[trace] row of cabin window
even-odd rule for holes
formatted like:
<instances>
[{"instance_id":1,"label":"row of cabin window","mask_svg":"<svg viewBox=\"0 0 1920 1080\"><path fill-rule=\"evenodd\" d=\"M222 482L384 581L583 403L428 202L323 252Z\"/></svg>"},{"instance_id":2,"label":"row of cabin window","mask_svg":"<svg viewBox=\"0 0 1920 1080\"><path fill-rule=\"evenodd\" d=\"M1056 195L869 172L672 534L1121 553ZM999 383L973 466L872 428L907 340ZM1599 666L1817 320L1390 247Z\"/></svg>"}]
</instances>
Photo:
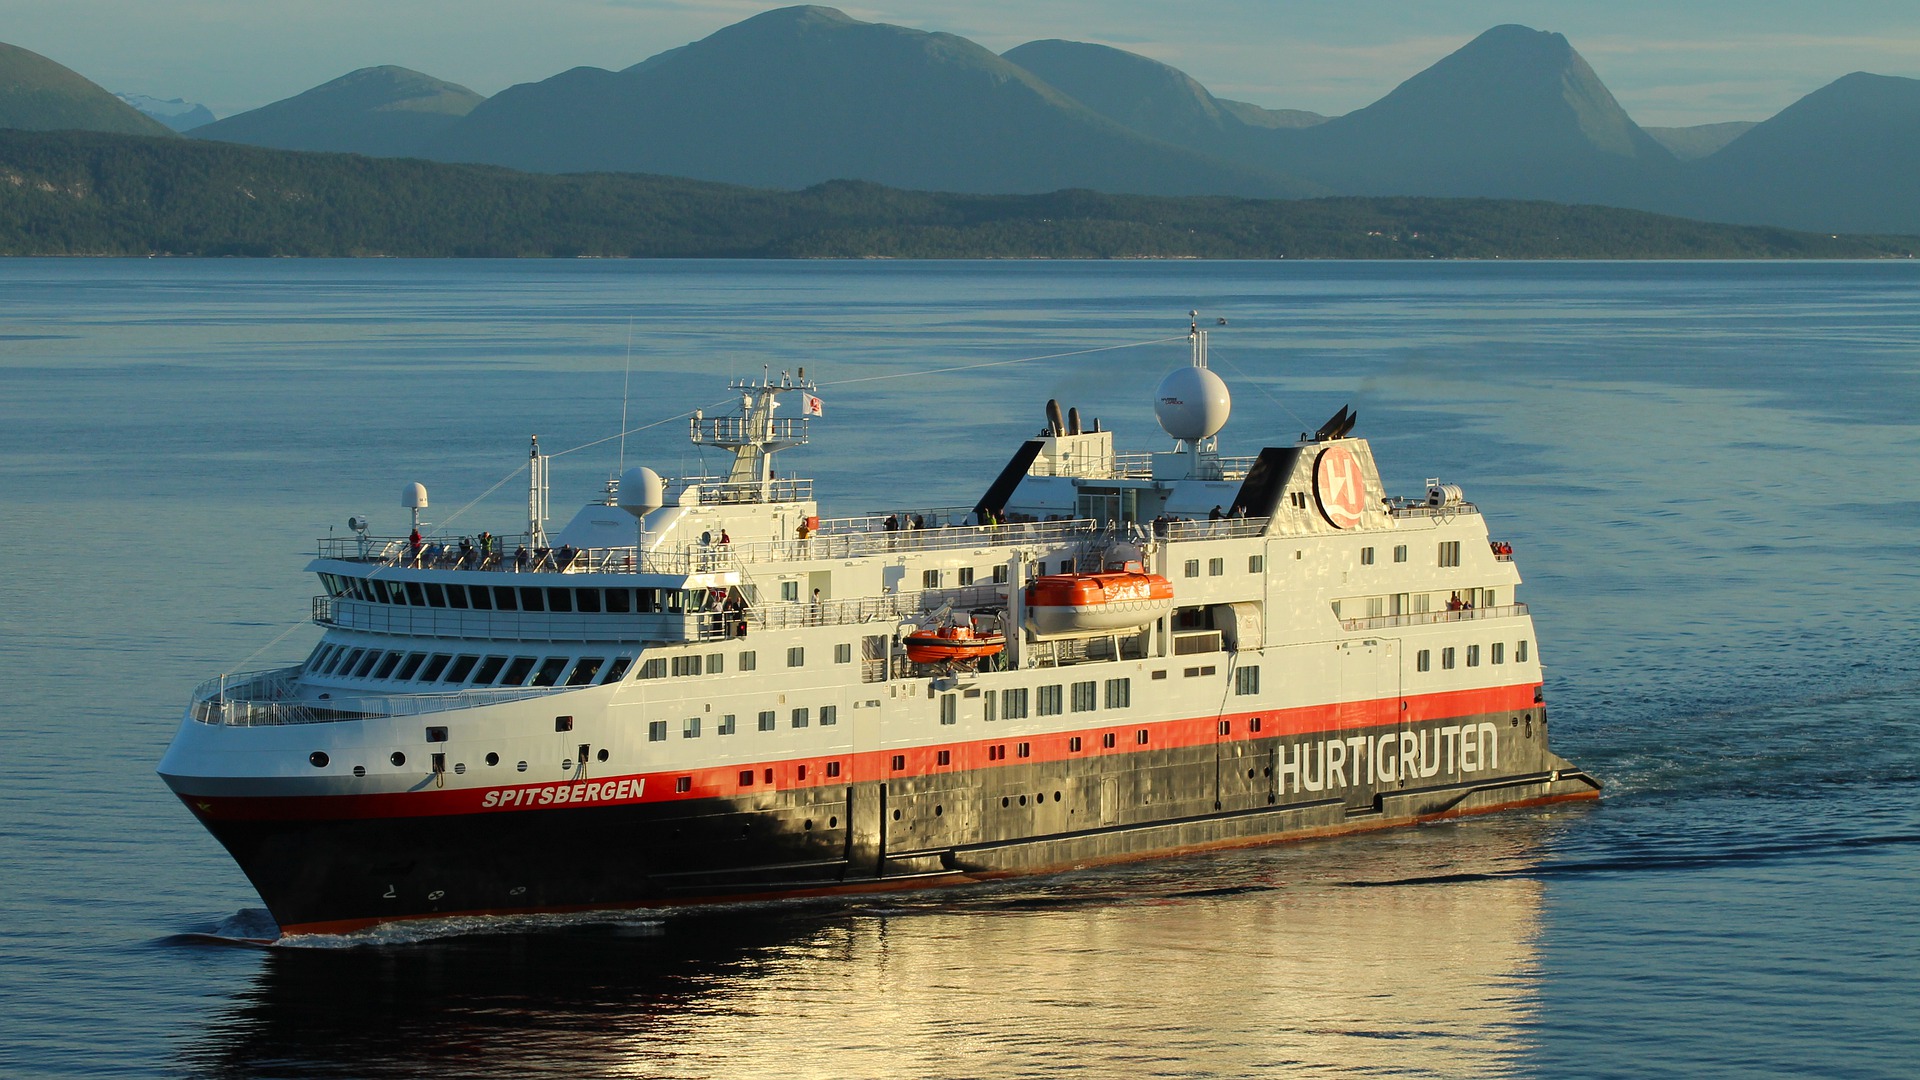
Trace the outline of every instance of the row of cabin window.
<instances>
[{"instance_id":1,"label":"row of cabin window","mask_svg":"<svg viewBox=\"0 0 1920 1080\"><path fill-rule=\"evenodd\" d=\"M720 674L725 672L726 658L724 653L710 653L651 658L643 661L637 677L643 679ZM738 653L738 671L745 672L757 670L757 649ZM787 649L787 668L802 667L805 663L805 647L794 646ZM834 663L839 664L852 663L852 646L849 642L834 645Z\"/></svg>"},{"instance_id":2,"label":"row of cabin window","mask_svg":"<svg viewBox=\"0 0 1920 1080\"><path fill-rule=\"evenodd\" d=\"M625 675L632 662L632 656L600 657L512 657L497 655L414 652L322 644L309 661L305 671L314 675L477 686L581 686L616 682Z\"/></svg>"},{"instance_id":3,"label":"row of cabin window","mask_svg":"<svg viewBox=\"0 0 1920 1080\"><path fill-rule=\"evenodd\" d=\"M1437 565L1441 567L1459 567L1461 563L1461 541L1439 541L1437 552ZM1409 558L1408 545L1403 544L1392 547L1392 558L1394 563L1406 563ZM1359 559L1360 565L1375 565L1375 548L1368 546L1360 549Z\"/></svg>"},{"instance_id":4,"label":"row of cabin window","mask_svg":"<svg viewBox=\"0 0 1920 1080\"><path fill-rule=\"evenodd\" d=\"M1494 642L1487 647L1487 657L1490 664L1502 664L1506 662L1504 642ZM1455 669L1458 656L1455 647L1447 647L1440 650L1440 666L1442 670ZM1467 667L1476 667L1481 665L1481 645L1473 644L1465 647L1465 662ZM1422 649L1416 653L1416 670L1423 673L1431 670L1431 650ZM1520 663L1527 662L1529 655L1529 641L1522 640L1514 643L1514 661Z\"/></svg>"},{"instance_id":5,"label":"row of cabin window","mask_svg":"<svg viewBox=\"0 0 1920 1080\"><path fill-rule=\"evenodd\" d=\"M1068 685L1054 684L1031 689L1031 699L1039 716L1060 715L1067 711L1086 712L1099 708L1100 684L1093 679ZM1010 688L999 691L986 690L982 695L983 720L990 722L1000 719L1019 719L1029 716L1030 688ZM1105 709L1123 709L1131 706L1130 678L1105 679L1104 689ZM956 724L958 719L957 699L951 694L942 696L940 719L941 724Z\"/></svg>"},{"instance_id":6,"label":"row of cabin window","mask_svg":"<svg viewBox=\"0 0 1920 1080\"><path fill-rule=\"evenodd\" d=\"M813 712L808 706L790 710L789 724L794 730L807 728L814 723ZM764 732L778 730L778 710L763 710L756 715L757 730ZM732 736L738 729L738 714L723 714L714 729L715 735ZM682 738L692 739L701 737L704 717L688 717L682 723ZM820 707L817 720L819 727L837 726L838 705L825 705ZM659 720L649 722L648 741L667 741L669 726L667 721Z\"/></svg>"},{"instance_id":7,"label":"row of cabin window","mask_svg":"<svg viewBox=\"0 0 1920 1080\"><path fill-rule=\"evenodd\" d=\"M322 573L323 585L331 596L393 605L470 610L520 611L533 613L644 614L660 612L677 614L700 611L708 596L705 590L546 587L503 585L478 585L365 578Z\"/></svg>"},{"instance_id":8,"label":"row of cabin window","mask_svg":"<svg viewBox=\"0 0 1920 1080\"><path fill-rule=\"evenodd\" d=\"M1207 575L1216 577L1225 575L1225 558L1215 557L1207 561ZM1200 576L1201 561L1197 559L1189 559L1184 561L1183 572L1185 578L1196 578ZM1255 554L1248 557L1248 572L1252 574L1264 574L1264 555Z\"/></svg>"}]
</instances>

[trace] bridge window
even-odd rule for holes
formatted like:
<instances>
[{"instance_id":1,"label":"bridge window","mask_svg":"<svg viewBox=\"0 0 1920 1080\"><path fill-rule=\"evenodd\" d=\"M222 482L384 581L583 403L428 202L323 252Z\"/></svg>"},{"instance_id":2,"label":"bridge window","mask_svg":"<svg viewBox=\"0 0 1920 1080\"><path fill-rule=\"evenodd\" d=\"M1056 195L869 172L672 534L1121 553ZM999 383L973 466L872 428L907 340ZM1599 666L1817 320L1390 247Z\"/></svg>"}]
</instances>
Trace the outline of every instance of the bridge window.
<instances>
[{"instance_id":1,"label":"bridge window","mask_svg":"<svg viewBox=\"0 0 1920 1080\"><path fill-rule=\"evenodd\" d=\"M423 669L420 674L420 681L427 682L433 682L438 680L447 667L452 658L450 654L433 654Z\"/></svg>"},{"instance_id":2,"label":"bridge window","mask_svg":"<svg viewBox=\"0 0 1920 1080\"><path fill-rule=\"evenodd\" d=\"M605 592L604 609L607 613L624 614L630 612L632 595L629 589L610 589Z\"/></svg>"},{"instance_id":3,"label":"bridge window","mask_svg":"<svg viewBox=\"0 0 1920 1080\"><path fill-rule=\"evenodd\" d=\"M374 678L385 679L390 675L403 657L403 653L395 652L390 652L385 654L384 658L376 672Z\"/></svg>"},{"instance_id":4,"label":"bridge window","mask_svg":"<svg viewBox=\"0 0 1920 1080\"><path fill-rule=\"evenodd\" d=\"M468 599L465 585L447 584L445 588L449 608L464 609L468 608Z\"/></svg>"},{"instance_id":5,"label":"bridge window","mask_svg":"<svg viewBox=\"0 0 1920 1080\"><path fill-rule=\"evenodd\" d=\"M382 654L377 650L367 653L354 672L355 677L366 677Z\"/></svg>"},{"instance_id":6,"label":"bridge window","mask_svg":"<svg viewBox=\"0 0 1920 1080\"><path fill-rule=\"evenodd\" d=\"M489 656L479 665L473 680L476 684L489 685L495 682L507 659L503 656Z\"/></svg>"},{"instance_id":7,"label":"bridge window","mask_svg":"<svg viewBox=\"0 0 1920 1080\"><path fill-rule=\"evenodd\" d=\"M534 675L530 685L541 687L555 686L571 661L570 657L547 657Z\"/></svg>"},{"instance_id":8,"label":"bridge window","mask_svg":"<svg viewBox=\"0 0 1920 1080\"><path fill-rule=\"evenodd\" d=\"M504 686L517 686L524 685L536 662L534 658L528 657L515 657L508 666L505 674L499 683Z\"/></svg>"},{"instance_id":9,"label":"bridge window","mask_svg":"<svg viewBox=\"0 0 1920 1080\"><path fill-rule=\"evenodd\" d=\"M426 606L424 592L419 582L411 581L404 583L410 606Z\"/></svg>"},{"instance_id":10,"label":"bridge window","mask_svg":"<svg viewBox=\"0 0 1920 1080\"><path fill-rule=\"evenodd\" d=\"M536 587L521 587L520 592L520 609L527 612L542 612L546 610L544 598L544 590Z\"/></svg>"},{"instance_id":11,"label":"bridge window","mask_svg":"<svg viewBox=\"0 0 1920 1080\"><path fill-rule=\"evenodd\" d=\"M633 658L629 656L619 656L614 658L600 682L604 685L620 681L629 669Z\"/></svg>"},{"instance_id":12,"label":"bridge window","mask_svg":"<svg viewBox=\"0 0 1920 1080\"><path fill-rule=\"evenodd\" d=\"M572 668L566 680L566 686L577 686L590 685L603 664L605 659L598 657L586 657L579 660Z\"/></svg>"},{"instance_id":13,"label":"bridge window","mask_svg":"<svg viewBox=\"0 0 1920 1080\"><path fill-rule=\"evenodd\" d=\"M565 588L554 587L547 590L548 611L556 613L566 613L573 610L572 598L573 590Z\"/></svg>"},{"instance_id":14,"label":"bridge window","mask_svg":"<svg viewBox=\"0 0 1920 1080\"><path fill-rule=\"evenodd\" d=\"M394 677L398 680L405 681L411 680L426 658L426 654L420 653L411 653Z\"/></svg>"}]
</instances>

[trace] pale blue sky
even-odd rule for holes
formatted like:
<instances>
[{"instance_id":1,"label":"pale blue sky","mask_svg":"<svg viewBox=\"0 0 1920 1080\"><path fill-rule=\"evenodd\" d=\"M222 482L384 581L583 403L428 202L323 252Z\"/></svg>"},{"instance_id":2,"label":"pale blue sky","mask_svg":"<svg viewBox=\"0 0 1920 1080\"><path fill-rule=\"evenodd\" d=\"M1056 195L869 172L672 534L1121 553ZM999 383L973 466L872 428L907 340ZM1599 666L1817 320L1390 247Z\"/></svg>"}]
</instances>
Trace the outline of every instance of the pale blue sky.
<instances>
[{"instance_id":1,"label":"pale blue sky","mask_svg":"<svg viewBox=\"0 0 1920 1080\"><path fill-rule=\"evenodd\" d=\"M1280 0L1201 0L1180 5L1158 0L881 0L838 5L856 18L960 34L999 52L1032 39L1057 37L1105 43L1147 55L1188 72L1216 94L1268 106L1339 114L1364 105L1493 24L1513 22L1566 34L1637 121L1650 126L1762 119L1851 70L1920 77L1920 0L1343 0L1337 3L1291 3ZM581 65L619 69L778 4L735 0L0 0L0 40L45 54L113 90L200 101L224 116L297 93L359 67L391 62L490 93Z\"/></svg>"}]
</instances>

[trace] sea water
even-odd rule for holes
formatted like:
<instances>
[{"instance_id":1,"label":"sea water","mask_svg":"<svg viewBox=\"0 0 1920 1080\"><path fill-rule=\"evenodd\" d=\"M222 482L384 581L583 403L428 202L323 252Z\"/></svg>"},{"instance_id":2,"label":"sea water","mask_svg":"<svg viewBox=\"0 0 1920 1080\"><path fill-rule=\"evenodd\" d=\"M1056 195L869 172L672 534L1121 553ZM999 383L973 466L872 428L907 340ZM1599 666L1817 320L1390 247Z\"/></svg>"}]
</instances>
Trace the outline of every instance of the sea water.
<instances>
[{"instance_id":1,"label":"sea water","mask_svg":"<svg viewBox=\"0 0 1920 1080\"><path fill-rule=\"evenodd\" d=\"M934 1076L1914 1076L1920 1053L1920 422L1920 265L1870 264L392 262L4 260L0 276L0 1043L0 1076ZM1160 448L1149 396L1160 375L1187 360L1188 311L1197 309L1235 401L1223 453L1286 442L1351 403L1395 494L1458 482L1514 552L1538 628L1556 749L1607 782L1601 803L957 890L674 914L413 926L268 951L208 944L192 935L258 928L259 904L241 874L152 773L193 686L210 675L295 661L312 645L305 558L356 513L385 533L406 532L401 487L427 484L430 520L456 534L523 529L528 436L553 454L553 504L562 519L625 463L676 473L718 466L686 443L683 409L726 407L725 379L806 368L826 403L811 446L782 456L780 469L814 476L828 515L972 503L1053 397L1116 430L1124 448Z\"/></svg>"}]
</instances>

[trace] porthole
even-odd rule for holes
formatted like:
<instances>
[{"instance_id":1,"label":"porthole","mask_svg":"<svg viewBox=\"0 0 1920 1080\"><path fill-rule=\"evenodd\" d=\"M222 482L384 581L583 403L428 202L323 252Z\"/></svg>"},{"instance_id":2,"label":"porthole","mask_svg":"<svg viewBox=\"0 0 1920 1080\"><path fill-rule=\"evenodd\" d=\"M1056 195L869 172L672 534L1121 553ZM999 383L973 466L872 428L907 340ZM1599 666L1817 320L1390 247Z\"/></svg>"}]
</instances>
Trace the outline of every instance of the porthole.
<instances>
[{"instance_id":1,"label":"porthole","mask_svg":"<svg viewBox=\"0 0 1920 1080\"><path fill-rule=\"evenodd\" d=\"M939 817L943 815L943 806L937 804L934 812L936 817Z\"/></svg>"},{"instance_id":2,"label":"porthole","mask_svg":"<svg viewBox=\"0 0 1920 1080\"><path fill-rule=\"evenodd\" d=\"M310 754L309 759L311 765L316 768L325 768L329 765L330 761L329 755L323 751L315 751Z\"/></svg>"},{"instance_id":3,"label":"porthole","mask_svg":"<svg viewBox=\"0 0 1920 1080\"><path fill-rule=\"evenodd\" d=\"M603 763L609 761L609 751L603 747L597 753L597 760Z\"/></svg>"},{"instance_id":4,"label":"porthole","mask_svg":"<svg viewBox=\"0 0 1920 1080\"><path fill-rule=\"evenodd\" d=\"M355 765L352 771L355 777L364 777L366 774L366 768L362 765Z\"/></svg>"},{"instance_id":5,"label":"porthole","mask_svg":"<svg viewBox=\"0 0 1920 1080\"><path fill-rule=\"evenodd\" d=\"M564 772L571 772L573 769L573 763L571 759L563 759L561 766L561 770Z\"/></svg>"},{"instance_id":6,"label":"porthole","mask_svg":"<svg viewBox=\"0 0 1920 1080\"><path fill-rule=\"evenodd\" d=\"M454 765L454 771L456 775L463 775L466 771L466 766L464 762L459 762Z\"/></svg>"},{"instance_id":7,"label":"porthole","mask_svg":"<svg viewBox=\"0 0 1920 1080\"><path fill-rule=\"evenodd\" d=\"M1011 804L1011 800L1007 797L1003 797L1002 802L1002 807L1005 808L1009 807Z\"/></svg>"},{"instance_id":8,"label":"porthole","mask_svg":"<svg viewBox=\"0 0 1920 1080\"><path fill-rule=\"evenodd\" d=\"M898 821L902 819L902 811L896 808L892 812L892 819Z\"/></svg>"},{"instance_id":9,"label":"porthole","mask_svg":"<svg viewBox=\"0 0 1920 1080\"><path fill-rule=\"evenodd\" d=\"M1026 806L1028 802L1027 796L1023 794L1018 800L1020 806Z\"/></svg>"},{"instance_id":10,"label":"porthole","mask_svg":"<svg viewBox=\"0 0 1920 1080\"><path fill-rule=\"evenodd\" d=\"M524 773L528 768L528 763L523 760L517 763L517 771Z\"/></svg>"},{"instance_id":11,"label":"porthole","mask_svg":"<svg viewBox=\"0 0 1920 1080\"><path fill-rule=\"evenodd\" d=\"M499 765L499 755L494 752L489 752L485 757L486 764L491 767Z\"/></svg>"},{"instance_id":12,"label":"porthole","mask_svg":"<svg viewBox=\"0 0 1920 1080\"><path fill-rule=\"evenodd\" d=\"M806 819L803 824L803 829L806 831L811 831L814 827L814 821L811 819Z\"/></svg>"},{"instance_id":13,"label":"porthole","mask_svg":"<svg viewBox=\"0 0 1920 1080\"><path fill-rule=\"evenodd\" d=\"M390 757L391 764L395 767L400 767L405 765L406 759L406 755L402 752L396 751Z\"/></svg>"},{"instance_id":14,"label":"porthole","mask_svg":"<svg viewBox=\"0 0 1920 1080\"><path fill-rule=\"evenodd\" d=\"M829 818L829 828L837 828L837 815Z\"/></svg>"},{"instance_id":15,"label":"porthole","mask_svg":"<svg viewBox=\"0 0 1920 1080\"><path fill-rule=\"evenodd\" d=\"M1057 803L1062 801L1062 792L1056 791L1053 796L1054 801Z\"/></svg>"}]
</instances>

